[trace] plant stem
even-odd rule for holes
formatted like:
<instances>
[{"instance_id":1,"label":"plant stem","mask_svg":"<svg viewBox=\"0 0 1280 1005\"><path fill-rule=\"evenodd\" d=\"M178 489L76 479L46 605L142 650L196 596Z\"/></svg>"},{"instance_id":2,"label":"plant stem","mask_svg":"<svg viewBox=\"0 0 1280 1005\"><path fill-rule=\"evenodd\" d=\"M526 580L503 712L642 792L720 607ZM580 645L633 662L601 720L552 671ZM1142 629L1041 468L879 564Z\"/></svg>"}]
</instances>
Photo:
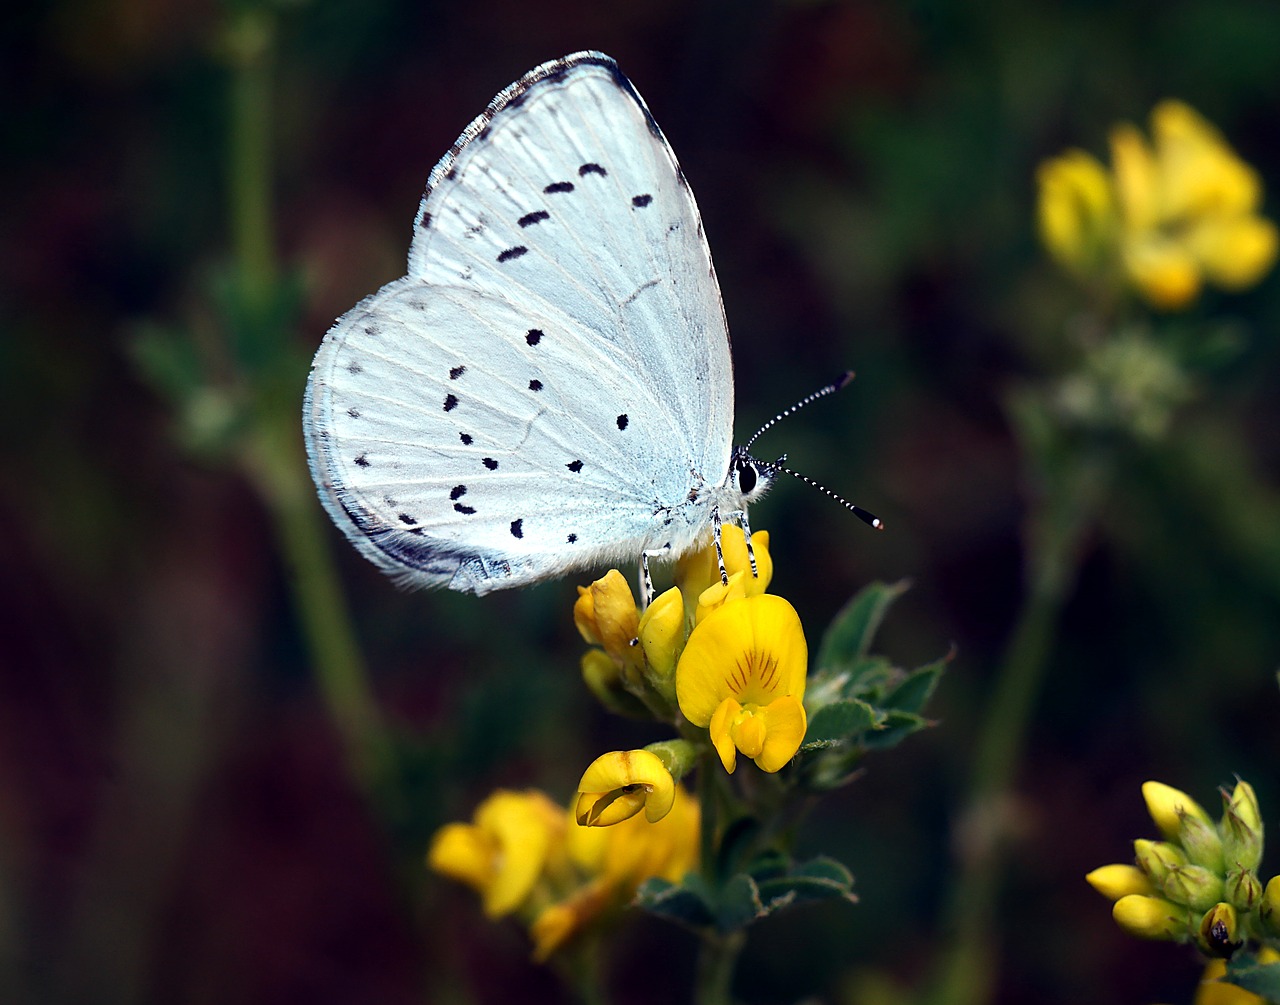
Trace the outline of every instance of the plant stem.
<instances>
[{"instance_id":1,"label":"plant stem","mask_svg":"<svg viewBox=\"0 0 1280 1005\"><path fill-rule=\"evenodd\" d=\"M745 943L746 935L744 931L735 931L727 934L705 933L701 939L694 995L695 1005L731 1005L732 1000L731 993L732 980L738 958Z\"/></svg>"}]
</instances>

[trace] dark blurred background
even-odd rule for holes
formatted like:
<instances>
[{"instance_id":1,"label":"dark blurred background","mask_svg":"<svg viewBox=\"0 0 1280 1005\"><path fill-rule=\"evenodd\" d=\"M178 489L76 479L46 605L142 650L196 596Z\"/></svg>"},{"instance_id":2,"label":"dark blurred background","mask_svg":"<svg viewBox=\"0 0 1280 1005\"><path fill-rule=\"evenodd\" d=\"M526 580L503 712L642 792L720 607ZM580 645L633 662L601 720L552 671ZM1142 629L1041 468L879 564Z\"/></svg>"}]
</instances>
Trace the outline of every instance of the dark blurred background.
<instances>
[{"instance_id":1,"label":"dark blurred background","mask_svg":"<svg viewBox=\"0 0 1280 1005\"><path fill-rule=\"evenodd\" d=\"M23 6L7 13L0 70L5 106L0 373L5 422L0 575L0 996L44 1002L390 1003L564 999L550 975L528 963L523 933L483 922L473 896L425 873L419 858L434 827L469 813L494 786L538 786L563 799L596 754L662 736L599 712L579 682L570 580L489 598L400 593L324 524L379 706L397 737L400 809L388 822L354 785L305 644L276 522L243 456L194 435L237 408L237 357L220 345L219 291L233 255L230 34L247 7L167 0L84 0ZM1280 184L1280 6L1261 0L1143 3L886 2L378 3L318 0L266 8L274 240L292 289L282 393L300 409L307 359L333 318L403 270L414 212L430 167L496 91L539 62L585 47L616 56L663 126L699 199L733 329L740 435L848 366L859 372L853 387L772 431L762 447L884 517L890 530L877 535L801 484L782 484L752 515L773 533L777 592L793 600L813 636L862 583L910 577L914 585L883 628L879 648L907 666L958 650L931 709L940 726L867 763L866 776L822 805L804 841L851 864L862 903L787 913L755 931L738 984L745 1002L870 1001L868 973L914 985L939 961L942 901L953 866L950 838L984 704L1022 601L1027 478L1004 408L1009 391L1053 375L1080 293L1046 262L1034 239L1035 165L1077 144L1105 158L1108 127L1178 96L1215 122L1273 190ZM1078 583L1063 613L1017 783L1019 840L1009 849L997 936L996 1000L1009 1003L1189 1001L1200 965L1185 949L1126 938L1082 876L1151 834L1138 786L1153 777L1187 790L1216 812L1216 787L1239 773L1257 786L1268 824L1279 821L1276 665L1280 642L1280 282L1273 276L1245 295L1204 298L1190 319L1230 319L1243 350L1202 382L1169 437L1212 450L1154 448L1127 468L1086 540ZM630 927L611 980L620 1001L683 1000L693 951L678 931L644 918ZM140 362L155 331L194 347L210 392L176 404Z\"/></svg>"}]
</instances>

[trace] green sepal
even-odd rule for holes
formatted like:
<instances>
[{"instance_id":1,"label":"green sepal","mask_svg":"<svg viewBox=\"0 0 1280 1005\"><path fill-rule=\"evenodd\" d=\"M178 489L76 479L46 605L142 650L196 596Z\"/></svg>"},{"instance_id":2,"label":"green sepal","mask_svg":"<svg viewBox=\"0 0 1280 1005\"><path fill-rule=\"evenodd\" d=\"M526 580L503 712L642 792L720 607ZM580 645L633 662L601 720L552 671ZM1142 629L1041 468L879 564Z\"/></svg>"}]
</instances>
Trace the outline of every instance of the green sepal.
<instances>
[{"instance_id":1,"label":"green sepal","mask_svg":"<svg viewBox=\"0 0 1280 1005\"><path fill-rule=\"evenodd\" d=\"M1253 954L1238 954L1228 964L1223 980L1260 996L1270 1002L1280 1002L1280 963L1261 964Z\"/></svg>"},{"instance_id":2,"label":"green sepal","mask_svg":"<svg viewBox=\"0 0 1280 1005\"><path fill-rule=\"evenodd\" d=\"M905 592L909 585L906 580L893 584L874 582L860 590L837 615L824 634L818 653L816 665L819 669L850 668L858 658L867 654L875 633L892 603Z\"/></svg>"},{"instance_id":3,"label":"green sepal","mask_svg":"<svg viewBox=\"0 0 1280 1005\"><path fill-rule=\"evenodd\" d=\"M838 898L856 904L857 898L852 889L854 878L851 872L840 862L825 856L820 856L793 868L787 875L759 883L760 898L766 904L796 904Z\"/></svg>"},{"instance_id":4,"label":"green sepal","mask_svg":"<svg viewBox=\"0 0 1280 1005\"><path fill-rule=\"evenodd\" d=\"M916 714L892 710L886 714L880 729L867 735L863 745L869 750L882 750L896 746L911 734L934 725L934 721Z\"/></svg>"},{"instance_id":5,"label":"green sepal","mask_svg":"<svg viewBox=\"0 0 1280 1005\"><path fill-rule=\"evenodd\" d=\"M725 933L744 928L768 914L773 909L772 905L766 906L761 897L759 887L752 877L744 873L738 873L728 879L722 888L716 922L720 931Z\"/></svg>"}]
</instances>

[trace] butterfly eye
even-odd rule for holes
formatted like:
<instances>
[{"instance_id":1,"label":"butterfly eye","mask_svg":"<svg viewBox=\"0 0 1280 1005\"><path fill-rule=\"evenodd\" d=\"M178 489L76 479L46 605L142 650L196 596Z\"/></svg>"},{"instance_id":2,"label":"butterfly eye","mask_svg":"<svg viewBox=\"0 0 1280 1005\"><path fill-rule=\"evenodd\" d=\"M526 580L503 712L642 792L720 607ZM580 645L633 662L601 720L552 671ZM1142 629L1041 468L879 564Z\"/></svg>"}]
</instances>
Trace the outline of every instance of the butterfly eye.
<instances>
[{"instance_id":1,"label":"butterfly eye","mask_svg":"<svg viewBox=\"0 0 1280 1005\"><path fill-rule=\"evenodd\" d=\"M750 495L757 483L757 475L754 467L748 463L740 463L738 470L738 482L740 491L745 495Z\"/></svg>"}]
</instances>

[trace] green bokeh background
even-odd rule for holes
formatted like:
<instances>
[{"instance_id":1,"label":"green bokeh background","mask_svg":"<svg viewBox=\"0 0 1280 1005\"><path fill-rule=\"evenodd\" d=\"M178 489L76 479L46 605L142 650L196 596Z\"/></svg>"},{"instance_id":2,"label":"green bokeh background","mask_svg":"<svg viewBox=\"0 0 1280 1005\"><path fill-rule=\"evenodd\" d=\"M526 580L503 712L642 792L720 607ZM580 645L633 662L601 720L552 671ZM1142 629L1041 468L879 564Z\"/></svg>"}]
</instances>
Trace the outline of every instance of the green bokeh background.
<instances>
[{"instance_id":1,"label":"green bokeh background","mask_svg":"<svg viewBox=\"0 0 1280 1005\"><path fill-rule=\"evenodd\" d=\"M418 858L435 826L466 815L493 786L539 786L564 799L592 757L662 736L604 716L579 684L571 581L485 598L400 593L325 525L380 704L399 737L402 813L375 815L346 772L339 736L318 694L272 520L237 466L193 449L130 351L142 330L174 328L219 358L215 289L230 254L227 29L245 7L169 0L85 0L31 5L7 14L0 65L5 94L0 389L5 414L0 492L0 999L49 1003L565 1001L515 929L483 923L472 896L426 874ZM859 982L871 970L919 987L943 948L938 921L953 862L951 836L982 711L1023 595L1022 532L1030 490L1003 407L1010 389L1064 365L1065 332L1083 301L1035 246L1034 167L1068 145L1104 153L1108 127L1178 96L1213 120L1274 191L1280 187L1280 8L1271 2L1059 3L398 3L316 2L265 8L276 27L270 100L274 220L282 262L302 279L298 318L288 333L299 410L308 356L333 318L402 271L414 212L429 168L494 93L538 62L586 47L616 56L663 126L699 199L733 330L740 436L846 367L859 371L853 387L773 430L761 446L886 519L878 536L799 483L781 485L751 515L773 533L777 591L793 601L814 636L862 583L910 577L914 584L882 631L880 648L907 666L958 650L933 706L940 727L869 763L864 777L819 808L805 841L852 866L863 902L789 913L758 927L744 957L738 990L744 1002L873 1001ZM1280 278L1239 296L1204 298L1185 324L1226 323L1243 350L1205 379L1164 444L1135 456L1086 543L1079 583L1064 613L1021 770L996 951L996 1001L1013 1003L1189 1001L1200 965L1187 950L1125 938L1081 876L1149 833L1138 785L1155 777L1213 803L1237 771L1256 785L1268 825L1280 823L1277 667L1280 642ZM693 952L678 931L647 919L629 928L611 977L619 1002L684 1000Z\"/></svg>"}]
</instances>

